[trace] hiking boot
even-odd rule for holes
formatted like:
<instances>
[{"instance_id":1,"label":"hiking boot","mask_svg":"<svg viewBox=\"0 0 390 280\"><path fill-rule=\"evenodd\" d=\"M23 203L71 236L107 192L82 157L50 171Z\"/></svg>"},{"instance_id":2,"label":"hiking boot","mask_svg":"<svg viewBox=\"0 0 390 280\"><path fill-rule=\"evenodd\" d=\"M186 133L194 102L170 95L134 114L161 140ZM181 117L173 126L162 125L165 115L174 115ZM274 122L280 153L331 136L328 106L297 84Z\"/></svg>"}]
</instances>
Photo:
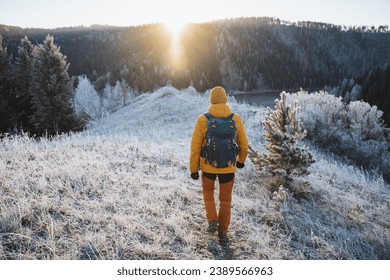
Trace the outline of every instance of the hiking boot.
<instances>
[{"instance_id":1,"label":"hiking boot","mask_svg":"<svg viewBox=\"0 0 390 280\"><path fill-rule=\"evenodd\" d=\"M207 230L209 233L213 233L216 232L218 227L217 222L216 220L213 220L209 222L209 225Z\"/></svg>"},{"instance_id":2,"label":"hiking boot","mask_svg":"<svg viewBox=\"0 0 390 280\"><path fill-rule=\"evenodd\" d=\"M228 239L227 233L225 232L218 232L219 242L222 244L228 244L229 240Z\"/></svg>"}]
</instances>

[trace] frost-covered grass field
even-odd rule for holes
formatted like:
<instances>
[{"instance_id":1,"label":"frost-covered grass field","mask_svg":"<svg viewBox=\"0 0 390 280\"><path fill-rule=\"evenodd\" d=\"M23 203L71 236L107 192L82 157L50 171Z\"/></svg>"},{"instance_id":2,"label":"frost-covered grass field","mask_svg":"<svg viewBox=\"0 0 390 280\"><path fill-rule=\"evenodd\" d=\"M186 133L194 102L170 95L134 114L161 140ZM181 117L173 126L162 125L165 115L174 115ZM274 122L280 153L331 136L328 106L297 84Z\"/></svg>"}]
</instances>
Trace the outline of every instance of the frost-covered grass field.
<instances>
[{"instance_id":1,"label":"frost-covered grass field","mask_svg":"<svg viewBox=\"0 0 390 280\"><path fill-rule=\"evenodd\" d=\"M130 105L116 112L79 134L37 141L26 138L2 139L0 151L0 259L198 259L350 259L390 259L390 188L381 178L347 165L311 147L310 150L317 160L310 168L311 174L304 179L310 183L310 193L303 198L294 198L289 194L285 200L276 199L270 186L275 184L275 178L255 170L248 158L244 169L237 171L233 200L229 248L219 247L216 236L207 234L200 182L190 179L188 167L189 145L196 118L207 110L209 103L207 94L200 94L190 89L181 91L171 88L163 88L151 94L145 94L133 99ZM252 148L264 153L261 122L265 113L264 108L241 104L230 98L229 103L243 118Z\"/></svg>"}]
</instances>

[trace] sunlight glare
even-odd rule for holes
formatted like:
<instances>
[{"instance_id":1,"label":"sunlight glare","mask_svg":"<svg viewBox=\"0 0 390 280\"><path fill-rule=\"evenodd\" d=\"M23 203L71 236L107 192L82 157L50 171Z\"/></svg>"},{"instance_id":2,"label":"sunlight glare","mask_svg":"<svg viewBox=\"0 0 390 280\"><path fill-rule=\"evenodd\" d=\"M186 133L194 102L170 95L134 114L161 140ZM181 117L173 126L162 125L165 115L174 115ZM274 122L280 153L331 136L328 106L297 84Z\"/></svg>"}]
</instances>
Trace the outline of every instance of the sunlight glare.
<instances>
[{"instance_id":1,"label":"sunlight glare","mask_svg":"<svg viewBox=\"0 0 390 280\"><path fill-rule=\"evenodd\" d=\"M171 33L173 42L176 43L180 40L180 38L181 34L185 27L186 23L183 22L177 19L172 19L170 20L165 22L164 24L167 30Z\"/></svg>"},{"instance_id":2,"label":"sunlight glare","mask_svg":"<svg viewBox=\"0 0 390 280\"><path fill-rule=\"evenodd\" d=\"M175 19L171 19L164 22L165 27L171 35L171 48L169 53L170 57L170 61L173 67L177 70L184 70L187 66L187 60L183 46L181 40L181 34L185 31L186 23L177 18Z\"/></svg>"}]
</instances>

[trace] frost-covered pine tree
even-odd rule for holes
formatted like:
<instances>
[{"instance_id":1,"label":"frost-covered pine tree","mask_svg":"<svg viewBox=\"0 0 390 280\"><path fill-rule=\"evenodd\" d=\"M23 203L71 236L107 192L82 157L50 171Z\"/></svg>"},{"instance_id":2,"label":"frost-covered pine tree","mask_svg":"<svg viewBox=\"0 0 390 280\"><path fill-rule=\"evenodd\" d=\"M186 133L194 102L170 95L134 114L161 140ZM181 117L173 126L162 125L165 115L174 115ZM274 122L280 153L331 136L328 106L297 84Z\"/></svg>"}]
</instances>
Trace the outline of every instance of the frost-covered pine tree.
<instances>
[{"instance_id":1,"label":"frost-covered pine tree","mask_svg":"<svg viewBox=\"0 0 390 280\"><path fill-rule=\"evenodd\" d=\"M29 130L28 127L29 118L32 113L31 106L31 97L29 93L30 81L30 77L32 54L34 47L27 37L24 37L21 41L18 47L18 52L16 57L14 61L11 66L11 71L13 79L13 93L15 100L15 108L13 108L15 114L15 124L19 129L23 129L24 131Z\"/></svg>"},{"instance_id":2,"label":"frost-covered pine tree","mask_svg":"<svg viewBox=\"0 0 390 280\"><path fill-rule=\"evenodd\" d=\"M384 124L382 118L383 112L378 109L376 105L372 106L366 102L362 101L353 101L348 104L347 109L347 115L349 122L350 134L353 139L366 141L371 140L382 140L384 136Z\"/></svg>"},{"instance_id":3,"label":"frost-covered pine tree","mask_svg":"<svg viewBox=\"0 0 390 280\"><path fill-rule=\"evenodd\" d=\"M95 120L99 118L101 114L101 102L100 97L89 80L86 76L79 77L79 82L75 92L74 104L76 115L87 120L91 120L91 119Z\"/></svg>"},{"instance_id":4,"label":"frost-covered pine tree","mask_svg":"<svg viewBox=\"0 0 390 280\"><path fill-rule=\"evenodd\" d=\"M72 89L72 81L68 73L69 64L66 63L66 57L60 52L60 48L55 45L53 36L47 35L42 44L35 47L33 51L32 68L30 75L30 93L32 100L32 105L33 113L30 118L35 133L39 134L43 134L47 133L51 135L78 129L80 124L76 117L72 103L73 94Z\"/></svg>"},{"instance_id":5,"label":"frost-covered pine tree","mask_svg":"<svg viewBox=\"0 0 390 280\"><path fill-rule=\"evenodd\" d=\"M129 86L126 81L126 80L122 78L122 80L120 82L120 89L123 100L123 105L121 106L125 106L128 105L129 98L130 94Z\"/></svg>"},{"instance_id":6,"label":"frost-covered pine tree","mask_svg":"<svg viewBox=\"0 0 390 280\"><path fill-rule=\"evenodd\" d=\"M113 88L108 82L106 85L103 92L103 99L102 104L103 102L103 107L109 112L113 112L122 106L123 106L123 96L121 92L121 88L120 83L118 80Z\"/></svg>"},{"instance_id":7,"label":"frost-covered pine tree","mask_svg":"<svg viewBox=\"0 0 390 280\"><path fill-rule=\"evenodd\" d=\"M268 145L264 148L270 153L260 155L255 165L263 169L267 169L272 173L283 177L286 185L291 179L291 175L304 175L308 174L308 168L314 160L311 154L304 148L298 147L298 143L306 136L306 130L302 128L302 124L298 117L299 113L299 109L296 103L291 107L286 105L286 95L282 92L280 100L276 100L275 110L268 109L267 113L263 122L264 139L268 141Z\"/></svg>"},{"instance_id":8,"label":"frost-covered pine tree","mask_svg":"<svg viewBox=\"0 0 390 280\"><path fill-rule=\"evenodd\" d=\"M9 57L7 53L7 49L2 47L2 37L0 34L0 113L0 133L8 130L10 125L10 121L12 114L9 104L10 102L10 82Z\"/></svg>"}]
</instances>

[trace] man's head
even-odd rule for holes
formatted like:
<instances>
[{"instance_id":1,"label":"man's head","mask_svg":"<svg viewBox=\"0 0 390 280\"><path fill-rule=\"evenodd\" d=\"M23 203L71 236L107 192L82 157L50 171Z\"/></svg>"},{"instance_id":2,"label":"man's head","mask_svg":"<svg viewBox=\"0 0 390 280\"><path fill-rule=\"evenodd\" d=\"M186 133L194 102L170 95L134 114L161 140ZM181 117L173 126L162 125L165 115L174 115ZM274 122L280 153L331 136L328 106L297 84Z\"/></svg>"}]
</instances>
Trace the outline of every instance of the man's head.
<instances>
[{"instance_id":1,"label":"man's head","mask_svg":"<svg viewBox=\"0 0 390 280\"><path fill-rule=\"evenodd\" d=\"M213 104L222 103L226 103L227 101L227 96L225 90L221 86L217 86L213 88L210 93L210 103Z\"/></svg>"}]
</instances>

